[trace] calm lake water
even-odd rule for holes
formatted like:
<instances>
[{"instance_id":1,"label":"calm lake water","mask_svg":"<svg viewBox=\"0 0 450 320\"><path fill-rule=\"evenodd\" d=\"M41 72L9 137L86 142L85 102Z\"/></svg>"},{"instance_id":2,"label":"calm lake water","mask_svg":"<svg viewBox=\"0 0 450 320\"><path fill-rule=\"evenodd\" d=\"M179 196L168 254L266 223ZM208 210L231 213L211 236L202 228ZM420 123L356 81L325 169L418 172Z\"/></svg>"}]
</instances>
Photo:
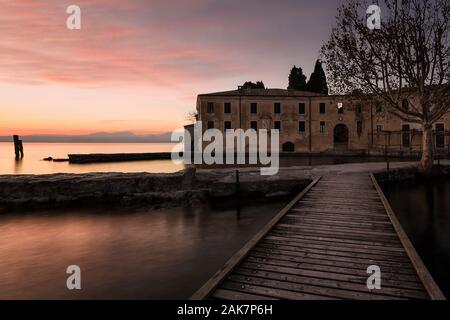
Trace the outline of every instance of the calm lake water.
<instances>
[{"instance_id":1,"label":"calm lake water","mask_svg":"<svg viewBox=\"0 0 450 320\"><path fill-rule=\"evenodd\" d=\"M448 177L432 181L409 181L384 184L383 188L390 203L405 231L415 247L417 251L437 283L446 296L450 299L450 180Z\"/></svg>"},{"instance_id":2,"label":"calm lake water","mask_svg":"<svg viewBox=\"0 0 450 320\"><path fill-rule=\"evenodd\" d=\"M67 162L52 162L41 160L50 156L54 158L67 158L68 154L111 153L136 153L159 152L170 152L177 145L170 143L24 143L24 148L25 158L17 160L15 159L13 143L0 143L0 174L36 174L69 173L106 172L159 172L163 173L174 172L184 169L184 165L178 165L169 160L145 161L109 163L83 164L70 164Z\"/></svg>"},{"instance_id":3,"label":"calm lake water","mask_svg":"<svg viewBox=\"0 0 450 320\"><path fill-rule=\"evenodd\" d=\"M281 203L263 203L241 208L240 213L234 207L158 210L132 209L80 209L61 212L42 211L0 216L0 299L102 299L106 298L137 299L187 299L202 285L239 249L271 219L285 204ZM80 265L82 278L82 290L66 290L66 268L70 265Z\"/></svg>"},{"instance_id":4,"label":"calm lake water","mask_svg":"<svg viewBox=\"0 0 450 320\"><path fill-rule=\"evenodd\" d=\"M14 154L14 148L12 143L0 143L0 144L0 174L36 174L69 173L108 172L141 172L164 173L175 172L184 169L184 164L176 164L169 160L137 161L110 163L76 164L70 164L67 162L53 162L43 161L42 159L50 156L54 158L67 158L67 154L112 153L135 153L158 152L170 152L177 145L170 143L24 143L25 158L16 160ZM280 167L327 165L334 164L374 162L384 161L383 158L325 156L321 157L280 157ZM215 165L206 168L213 168L224 167ZM401 161L405 159L391 159L391 161Z\"/></svg>"}]
</instances>

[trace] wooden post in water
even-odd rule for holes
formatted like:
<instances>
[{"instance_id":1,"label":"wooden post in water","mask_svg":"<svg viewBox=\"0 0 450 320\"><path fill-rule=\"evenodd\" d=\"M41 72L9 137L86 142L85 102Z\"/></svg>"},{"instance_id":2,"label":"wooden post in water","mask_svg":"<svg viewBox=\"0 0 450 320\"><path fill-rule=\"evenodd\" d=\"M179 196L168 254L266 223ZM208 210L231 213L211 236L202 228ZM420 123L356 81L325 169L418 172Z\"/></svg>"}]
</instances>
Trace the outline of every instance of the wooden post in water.
<instances>
[{"instance_id":1,"label":"wooden post in water","mask_svg":"<svg viewBox=\"0 0 450 320\"><path fill-rule=\"evenodd\" d=\"M19 158L20 151L19 148L19 137L18 135L14 135L13 138L14 142L15 156L17 158Z\"/></svg>"},{"instance_id":2,"label":"wooden post in water","mask_svg":"<svg viewBox=\"0 0 450 320\"><path fill-rule=\"evenodd\" d=\"M23 143L21 139L19 141L19 149L21 158L25 157L24 156Z\"/></svg>"},{"instance_id":3,"label":"wooden post in water","mask_svg":"<svg viewBox=\"0 0 450 320\"><path fill-rule=\"evenodd\" d=\"M18 158L20 157L21 159L24 155L23 146L22 140L20 140L18 135L14 135L13 138L14 141L15 157Z\"/></svg>"}]
</instances>

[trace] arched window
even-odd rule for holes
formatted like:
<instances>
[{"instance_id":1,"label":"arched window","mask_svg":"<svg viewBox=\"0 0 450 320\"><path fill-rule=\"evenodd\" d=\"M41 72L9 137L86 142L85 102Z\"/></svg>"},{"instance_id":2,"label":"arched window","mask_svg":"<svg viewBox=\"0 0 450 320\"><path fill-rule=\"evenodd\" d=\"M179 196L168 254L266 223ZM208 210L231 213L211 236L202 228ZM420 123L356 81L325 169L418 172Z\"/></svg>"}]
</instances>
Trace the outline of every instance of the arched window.
<instances>
[{"instance_id":1,"label":"arched window","mask_svg":"<svg viewBox=\"0 0 450 320\"><path fill-rule=\"evenodd\" d=\"M295 150L295 145L291 142L287 142L282 145L282 151L285 152L294 152Z\"/></svg>"}]
</instances>

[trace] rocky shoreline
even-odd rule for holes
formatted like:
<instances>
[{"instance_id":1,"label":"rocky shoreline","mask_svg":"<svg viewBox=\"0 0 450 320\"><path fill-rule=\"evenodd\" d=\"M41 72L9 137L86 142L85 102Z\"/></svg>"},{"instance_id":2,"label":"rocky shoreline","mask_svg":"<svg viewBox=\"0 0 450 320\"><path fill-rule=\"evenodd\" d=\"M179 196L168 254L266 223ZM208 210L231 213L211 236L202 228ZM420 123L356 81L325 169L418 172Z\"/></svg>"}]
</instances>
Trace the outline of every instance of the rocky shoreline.
<instances>
[{"instance_id":1,"label":"rocky shoreline","mask_svg":"<svg viewBox=\"0 0 450 320\"><path fill-rule=\"evenodd\" d=\"M140 204L155 207L188 206L197 206L214 199L232 197L236 194L237 187L235 171L196 172L195 168L189 168L179 172L170 174L134 173L105 173L71 174L29 175L0 175L0 211L35 208L40 207L56 207L89 203L104 204ZM303 178L282 176L276 177L262 177L254 172L240 173L239 193L242 198L273 198L285 196L301 191L311 180L310 176L306 174Z\"/></svg>"},{"instance_id":2,"label":"rocky shoreline","mask_svg":"<svg viewBox=\"0 0 450 320\"><path fill-rule=\"evenodd\" d=\"M259 170L255 168L247 168L239 169L239 186L236 182L236 169L201 169L189 168L176 173L166 174L138 173L100 173L78 174L22 175L0 175L0 212L43 207L57 207L70 205L91 204L114 204L143 205L151 207L195 206L219 199L226 199L236 197L238 189L241 201L250 202L255 199L278 199L296 195L316 177L326 175L341 175L356 173L374 173L381 182L387 179L386 163L361 163L323 166L282 168L276 176L261 176ZM389 180L402 180L415 178L418 174L417 163L413 162L390 163ZM442 163L437 174L442 175L450 175L450 162L446 161Z\"/></svg>"}]
</instances>

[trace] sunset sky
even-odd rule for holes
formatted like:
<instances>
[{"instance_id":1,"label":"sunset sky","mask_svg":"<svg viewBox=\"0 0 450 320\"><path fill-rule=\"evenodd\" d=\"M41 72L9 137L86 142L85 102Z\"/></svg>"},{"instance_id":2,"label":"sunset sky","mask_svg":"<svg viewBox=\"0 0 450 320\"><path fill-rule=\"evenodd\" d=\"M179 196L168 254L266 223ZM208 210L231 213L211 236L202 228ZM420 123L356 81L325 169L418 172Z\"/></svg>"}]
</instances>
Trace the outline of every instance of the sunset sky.
<instances>
[{"instance_id":1,"label":"sunset sky","mask_svg":"<svg viewBox=\"0 0 450 320\"><path fill-rule=\"evenodd\" d=\"M328 38L339 2L327 0L240 0L69 0L0 0L0 135L21 134L83 134L102 131L130 131L140 134L169 132L186 124L186 114L195 109L196 94L218 91L232 90L247 80L262 80L270 88L286 88L289 70L295 64L301 66L309 78L322 43ZM68 30L66 26L66 8L72 4L80 5L82 12L82 30Z\"/></svg>"}]
</instances>

